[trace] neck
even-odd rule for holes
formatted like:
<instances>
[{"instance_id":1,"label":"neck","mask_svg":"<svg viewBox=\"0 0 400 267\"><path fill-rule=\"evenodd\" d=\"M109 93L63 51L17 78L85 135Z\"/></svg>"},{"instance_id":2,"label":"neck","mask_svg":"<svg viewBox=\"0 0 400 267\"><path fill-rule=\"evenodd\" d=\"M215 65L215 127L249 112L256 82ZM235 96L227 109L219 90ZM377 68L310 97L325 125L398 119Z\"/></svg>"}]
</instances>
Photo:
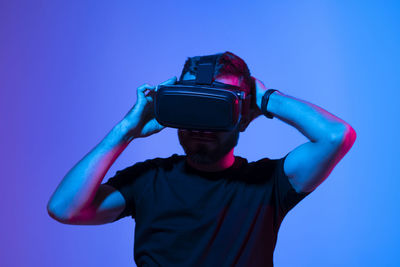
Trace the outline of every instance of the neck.
<instances>
[{"instance_id":1,"label":"neck","mask_svg":"<svg viewBox=\"0 0 400 267\"><path fill-rule=\"evenodd\" d=\"M201 171L212 172L221 171L226 169L232 166L235 160L235 157L233 153L233 148L231 151L227 153L224 157L217 161L212 163L206 164L192 161L189 156L188 158L187 156L187 161L190 166L196 169Z\"/></svg>"}]
</instances>

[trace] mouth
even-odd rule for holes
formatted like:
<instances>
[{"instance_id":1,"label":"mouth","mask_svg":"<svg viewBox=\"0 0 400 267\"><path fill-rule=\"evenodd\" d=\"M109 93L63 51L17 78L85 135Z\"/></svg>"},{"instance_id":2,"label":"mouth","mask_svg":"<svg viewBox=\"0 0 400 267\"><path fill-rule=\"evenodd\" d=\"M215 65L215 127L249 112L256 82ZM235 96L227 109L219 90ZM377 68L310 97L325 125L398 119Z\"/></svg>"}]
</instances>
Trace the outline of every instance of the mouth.
<instances>
[{"instance_id":1,"label":"mouth","mask_svg":"<svg viewBox=\"0 0 400 267\"><path fill-rule=\"evenodd\" d=\"M191 140L195 141L206 142L212 142L216 140L208 138L195 137L191 137Z\"/></svg>"},{"instance_id":2,"label":"mouth","mask_svg":"<svg viewBox=\"0 0 400 267\"><path fill-rule=\"evenodd\" d=\"M211 131L196 130L190 129L182 129L180 130L190 136L201 138L210 138L210 139L215 137L215 133Z\"/></svg>"},{"instance_id":3,"label":"mouth","mask_svg":"<svg viewBox=\"0 0 400 267\"><path fill-rule=\"evenodd\" d=\"M213 141L216 139L215 135L211 132L190 132L190 138L198 140Z\"/></svg>"},{"instance_id":4,"label":"mouth","mask_svg":"<svg viewBox=\"0 0 400 267\"><path fill-rule=\"evenodd\" d=\"M214 142L217 140L217 136L214 132L208 131L190 130L183 129L182 132L184 132L186 136L186 138L192 140L192 141L203 142Z\"/></svg>"}]
</instances>

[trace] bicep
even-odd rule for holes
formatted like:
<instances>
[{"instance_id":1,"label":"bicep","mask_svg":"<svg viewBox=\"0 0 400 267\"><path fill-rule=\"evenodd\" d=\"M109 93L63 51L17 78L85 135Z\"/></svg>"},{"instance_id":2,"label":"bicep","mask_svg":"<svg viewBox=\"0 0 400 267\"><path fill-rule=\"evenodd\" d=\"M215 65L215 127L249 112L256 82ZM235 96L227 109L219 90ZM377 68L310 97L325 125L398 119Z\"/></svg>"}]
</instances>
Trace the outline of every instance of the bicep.
<instances>
[{"instance_id":1,"label":"bicep","mask_svg":"<svg viewBox=\"0 0 400 267\"><path fill-rule=\"evenodd\" d=\"M347 151L343 151L347 149L343 145L343 138L329 142L308 142L296 148L288 154L284 164L284 170L289 179L290 182L297 192L308 192L312 191L324 181L329 175L337 164L342 158Z\"/></svg>"},{"instance_id":2,"label":"bicep","mask_svg":"<svg viewBox=\"0 0 400 267\"><path fill-rule=\"evenodd\" d=\"M67 224L86 225L97 225L109 223L114 221L122 212L125 208L126 202L122 194L118 190L111 186L106 184L101 184L92 203L78 214L69 220Z\"/></svg>"}]
</instances>

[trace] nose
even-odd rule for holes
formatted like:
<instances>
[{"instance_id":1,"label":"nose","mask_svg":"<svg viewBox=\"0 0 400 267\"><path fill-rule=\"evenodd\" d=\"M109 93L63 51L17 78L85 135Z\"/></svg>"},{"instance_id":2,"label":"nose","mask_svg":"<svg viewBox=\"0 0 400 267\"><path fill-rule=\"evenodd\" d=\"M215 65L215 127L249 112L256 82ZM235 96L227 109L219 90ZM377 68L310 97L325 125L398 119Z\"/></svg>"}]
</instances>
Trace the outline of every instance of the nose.
<instances>
[{"instance_id":1,"label":"nose","mask_svg":"<svg viewBox=\"0 0 400 267\"><path fill-rule=\"evenodd\" d=\"M195 130L190 130L195 133L201 133L210 134L213 132L209 131Z\"/></svg>"},{"instance_id":2,"label":"nose","mask_svg":"<svg viewBox=\"0 0 400 267\"><path fill-rule=\"evenodd\" d=\"M202 133L207 134L211 134L214 132L208 131L197 130L191 129L182 129L182 131L194 133Z\"/></svg>"}]
</instances>

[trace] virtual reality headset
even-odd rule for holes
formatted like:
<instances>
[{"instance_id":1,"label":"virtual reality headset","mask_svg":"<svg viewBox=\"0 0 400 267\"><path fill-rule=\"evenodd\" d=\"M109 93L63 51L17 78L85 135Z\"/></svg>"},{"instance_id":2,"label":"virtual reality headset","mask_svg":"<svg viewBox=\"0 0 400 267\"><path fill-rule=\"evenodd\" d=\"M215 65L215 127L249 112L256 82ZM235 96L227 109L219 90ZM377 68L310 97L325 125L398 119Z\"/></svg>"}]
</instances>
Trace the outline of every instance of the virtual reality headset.
<instances>
[{"instance_id":1,"label":"virtual reality headset","mask_svg":"<svg viewBox=\"0 0 400 267\"><path fill-rule=\"evenodd\" d=\"M216 61L216 56L205 56L200 58L197 67L198 72L195 80L180 80L173 85L160 85L155 93L154 106L155 118L163 126L181 129L211 131L230 131L235 128L240 121L243 114L249 110L250 104L251 94L247 94L239 87L214 81L213 77Z\"/></svg>"}]
</instances>

